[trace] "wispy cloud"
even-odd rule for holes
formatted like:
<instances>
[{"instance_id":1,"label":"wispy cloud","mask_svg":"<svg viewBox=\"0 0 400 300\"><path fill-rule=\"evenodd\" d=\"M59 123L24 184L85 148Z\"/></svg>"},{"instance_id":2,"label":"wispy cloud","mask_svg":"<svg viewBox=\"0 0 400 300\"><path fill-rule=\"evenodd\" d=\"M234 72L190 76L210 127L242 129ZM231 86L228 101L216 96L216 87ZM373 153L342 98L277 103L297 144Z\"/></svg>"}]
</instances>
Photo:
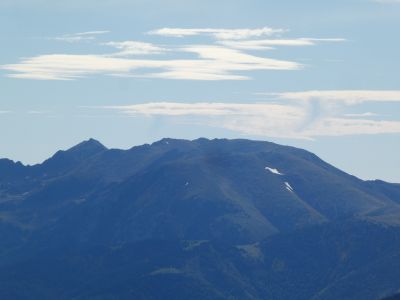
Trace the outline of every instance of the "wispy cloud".
<instances>
[{"instance_id":1,"label":"wispy cloud","mask_svg":"<svg viewBox=\"0 0 400 300\"><path fill-rule=\"evenodd\" d=\"M375 117L380 116L379 114L371 112L367 112L363 113L350 113L343 115L346 117L358 118L369 117Z\"/></svg>"},{"instance_id":2,"label":"wispy cloud","mask_svg":"<svg viewBox=\"0 0 400 300\"><path fill-rule=\"evenodd\" d=\"M27 110L27 114L32 115L41 115L45 114L50 113L50 111L38 110L29 110L28 112Z\"/></svg>"},{"instance_id":3,"label":"wispy cloud","mask_svg":"<svg viewBox=\"0 0 400 300\"><path fill-rule=\"evenodd\" d=\"M124 57L138 55L145 55L160 54L168 51L168 49L160 47L154 44L137 41L124 41L120 42L109 42L102 44L104 45L112 47L117 49L121 51L112 54L112 56L119 57L117 56Z\"/></svg>"},{"instance_id":4,"label":"wispy cloud","mask_svg":"<svg viewBox=\"0 0 400 300\"><path fill-rule=\"evenodd\" d=\"M102 108L116 110L132 116L142 115L147 116L164 116L177 118L178 117L182 118L189 123L223 128L247 134L269 136L283 136L299 138L306 138L305 136L301 136L299 132L296 132L304 117L304 112L300 107L275 104L255 103L251 104L245 103L190 103L168 102L156 102L152 103L139 104L124 106L106 106Z\"/></svg>"},{"instance_id":5,"label":"wispy cloud","mask_svg":"<svg viewBox=\"0 0 400 300\"><path fill-rule=\"evenodd\" d=\"M96 39L96 36L106 34L110 32L111 31L88 31L84 32L70 34L66 34L58 37L53 38L54 40L71 43L75 43L85 41L91 41Z\"/></svg>"},{"instance_id":6,"label":"wispy cloud","mask_svg":"<svg viewBox=\"0 0 400 300\"><path fill-rule=\"evenodd\" d=\"M237 40L258 37L266 36L270 36L276 34L285 32L287 30L267 27L251 29L228 29L206 28L163 28L154 30L147 33L154 35L158 35L170 37L178 37L180 38L189 36L204 35L211 35L217 39L226 40L230 39Z\"/></svg>"},{"instance_id":7,"label":"wispy cloud","mask_svg":"<svg viewBox=\"0 0 400 300\"><path fill-rule=\"evenodd\" d=\"M261 114L273 116L277 113L294 118L298 117L300 111L293 107L277 104L253 103L254 104L211 102L190 103L170 102L154 102L150 103L138 104L123 106L104 106L103 108L119 110L128 114L134 115L138 114L149 115L158 115L181 116L185 115L210 116L235 115L247 115L252 116Z\"/></svg>"},{"instance_id":8,"label":"wispy cloud","mask_svg":"<svg viewBox=\"0 0 400 300\"><path fill-rule=\"evenodd\" d=\"M96 31L89 31L77 33L73 34L76 35L81 36L94 35L100 35L110 33L110 31L106 30L98 30Z\"/></svg>"},{"instance_id":9,"label":"wispy cloud","mask_svg":"<svg viewBox=\"0 0 400 300\"><path fill-rule=\"evenodd\" d=\"M169 117L173 120L181 120L187 123L222 128L249 135L256 135L266 137L281 137L301 139L309 139L320 136L335 136L392 133L400 133L400 121L376 120L367 119L379 116L372 112L360 114L347 114L343 116L337 115L334 110L320 115L316 118L310 114L310 107L305 102L287 103L232 103L210 102L189 103L169 102L155 102L122 106L106 106L101 108L116 110L132 116L160 116Z\"/></svg>"},{"instance_id":10,"label":"wispy cloud","mask_svg":"<svg viewBox=\"0 0 400 300\"><path fill-rule=\"evenodd\" d=\"M248 80L252 78L251 71L270 70L299 70L305 67L301 63L286 59L276 59L259 55L249 54L245 50L285 46L311 46L323 41L335 42L343 39L320 39L312 38L247 40L285 32L281 29L264 27L256 29L199 29L165 28L150 32L155 34L184 37L192 35L210 35L218 40L210 42L206 40L203 44L197 45L182 43L178 45L158 45L147 42L137 41L111 41L102 43L99 45L111 47L114 51L110 53L77 55L65 54L50 54L21 59L18 63L2 65L0 69L11 71L7 76L12 78L46 80L74 80L80 78L99 75L186 80ZM109 31L89 31L62 36L58 39L70 42L75 42L94 39L99 35L107 33ZM157 58L153 58L153 55L168 54ZM145 58L137 56L151 56Z\"/></svg>"},{"instance_id":11,"label":"wispy cloud","mask_svg":"<svg viewBox=\"0 0 400 300\"><path fill-rule=\"evenodd\" d=\"M198 54L200 58L213 61L217 61L222 63L229 69L246 71L247 70L296 70L302 68L301 64L294 62L265 58L244 53L240 51L224 47L211 45L193 45L186 47L180 49L183 51L190 52Z\"/></svg>"},{"instance_id":12,"label":"wispy cloud","mask_svg":"<svg viewBox=\"0 0 400 300\"><path fill-rule=\"evenodd\" d=\"M241 80L250 78L245 76L233 74L231 72L240 71L265 70L296 70L302 68L300 64L294 62L264 58L246 54L230 49L214 46L207 47L199 46L193 46L180 49L181 51L197 53L201 59L172 60L144 60L123 58L101 55L69 55L65 54L51 55L44 55L26 59L17 64L3 65L2 69L17 72L8 76L14 78L24 78L50 80L71 80L91 75L103 74L107 75L147 77L188 80Z\"/></svg>"},{"instance_id":13,"label":"wispy cloud","mask_svg":"<svg viewBox=\"0 0 400 300\"><path fill-rule=\"evenodd\" d=\"M371 120L365 119L332 118L327 118L321 120L317 122L311 127L307 129L302 132L307 136L335 136L354 135L377 134L400 133L400 122L398 121Z\"/></svg>"},{"instance_id":14,"label":"wispy cloud","mask_svg":"<svg viewBox=\"0 0 400 300\"><path fill-rule=\"evenodd\" d=\"M53 38L53 39L58 41L72 43L76 43L84 41L91 41L95 39L93 36L82 36L68 35L64 35L66 36L62 36Z\"/></svg>"},{"instance_id":15,"label":"wispy cloud","mask_svg":"<svg viewBox=\"0 0 400 300\"><path fill-rule=\"evenodd\" d=\"M328 102L340 102L349 105L357 104L365 102L400 102L400 90L322 90L314 90L312 91L293 92L275 93L264 93L264 95L277 97L281 99L294 100L299 101L303 101L318 100Z\"/></svg>"},{"instance_id":16,"label":"wispy cloud","mask_svg":"<svg viewBox=\"0 0 400 300\"><path fill-rule=\"evenodd\" d=\"M313 46L320 42L342 42L347 40L340 38L321 39L309 38L300 38L296 39L270 39L248 40L228 40L218 41L219 44L229 47L238 49L247 50L268 50L273 49L278 46L296 46L294 47L303 46Z\"/></svg>"}]
</instances>

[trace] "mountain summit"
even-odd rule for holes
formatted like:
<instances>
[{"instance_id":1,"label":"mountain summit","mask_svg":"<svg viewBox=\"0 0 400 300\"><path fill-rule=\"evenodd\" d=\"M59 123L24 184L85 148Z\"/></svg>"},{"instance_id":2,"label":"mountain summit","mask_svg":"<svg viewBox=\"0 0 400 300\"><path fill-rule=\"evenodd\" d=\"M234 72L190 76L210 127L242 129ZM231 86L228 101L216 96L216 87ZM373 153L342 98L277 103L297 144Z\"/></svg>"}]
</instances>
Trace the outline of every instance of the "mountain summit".
<instances>
[{"instance_id":1,"label":"mountain summit","mask_svg":"<svg viewBox=\"0 0 400 300\"><path fill-rule=\"evenodd\" d=\"M101 151L107 150L107 148L98 141L94 139L90 138L89 140L84 141L66 151L71 152L83 152L95 154Z\"/></svg>"},{"instance_id":2,"label":"mountain summit","mask_svg":"<svg viewBox=\"0 0 400 300\"><path fill-rule=\"evenodd\" d=\"M108 149L96 140L90 139L66 151L60 151L42 164L28 167L0 159L0 297L7 299L161 299L376 299L395 293L400 283L400 185L377 181L363 181L330 165L308 151L272 143L244 140L207 139L187 140L166 139L126 150Z\"/></svg>"}]
</instances>

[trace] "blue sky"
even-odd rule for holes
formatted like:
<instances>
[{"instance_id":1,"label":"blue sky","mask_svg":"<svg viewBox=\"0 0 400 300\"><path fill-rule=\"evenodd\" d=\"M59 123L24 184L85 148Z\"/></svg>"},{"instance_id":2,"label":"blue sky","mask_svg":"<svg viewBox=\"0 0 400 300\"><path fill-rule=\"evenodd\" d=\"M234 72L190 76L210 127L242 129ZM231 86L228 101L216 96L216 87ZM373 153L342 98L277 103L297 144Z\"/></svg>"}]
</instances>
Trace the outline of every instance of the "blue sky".
<instances>
[{"instance_id":1,"label":"blue sky","mask_svg":"<svg viewBox=\"0 0 400 300\"><path fill-rule=\"evenodd\" d=\"M59 149L65 149L89 137L97 138L108 147L125 148L167 137L194 139L198 137L219 138L247 138L271 141L301 147L314 152L322 158L350 173L365 179L379 178L400 183L400 104L399 57L400 1L391 0L303 1L207 1L175 0L151 1L104 0L96 1L2 0L0 4L0 36L2 43L0 50L0 156L31 164L40 162Z\"/></svg>"}]
</instances>

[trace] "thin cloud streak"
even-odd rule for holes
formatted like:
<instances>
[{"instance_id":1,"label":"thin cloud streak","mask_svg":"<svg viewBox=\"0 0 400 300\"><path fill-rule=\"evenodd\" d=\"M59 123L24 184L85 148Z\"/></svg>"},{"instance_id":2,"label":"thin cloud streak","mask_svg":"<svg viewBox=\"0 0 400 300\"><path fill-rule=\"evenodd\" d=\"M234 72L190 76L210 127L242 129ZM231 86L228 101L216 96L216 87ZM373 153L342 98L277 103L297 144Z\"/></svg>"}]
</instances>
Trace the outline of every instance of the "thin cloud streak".
<instances>
[{"instance_id":1,"label":"thin cloud streak","mask_svg":"<svg viewBox=\"0 0 400 300\"><path fill-rule=\"evenodd\" d=\"M58 37L53 38L54 40L71 43L76 43L86 41L91 41L96 39L96 36L106 34L110 32L111 31L107 31L103 30L104 31L90 31L63 35Z\"/></svg>"},{"instance_id":2,"label":"thin cloud streak","mask_svg":"<svg viewBox=\"0 0 400 300\"><path fill-rule=\"evenodd\" d=\"M183 48L182 51L196 53L200 56L201 59L183 60L151 60L120 58L100 55L70 55L66 54L44 55L26 59L17 64L4 65L0 67L2 69L16 72L16 74L9 74L8 77L19 78L24 78L48 80L71 80L92 75L110 75L144 77L152 77L170 79L199 80L239 80L248 79L249 77L232 74L232 72L239 71L268 70L298 70L303 66L294 62L264 58L246 54L233 50L220 47L210 46L212 47L191 47ZM160 69L160 72L148 72L152 69ZM143 69L148 71L144 73L135 72Z\"/></svg>"},{"instance_id":3,"label":"thin cloud streak","mask_svg":"<svg viewBox=\"0 0 400 300\"><path fill-rule=\"evenodd\" d=\"M155 102L153 103L138 104L125 106L105 106L101 108L116 110L132 116L138 116L142 115L147 117L160 116L170 117L175 119L179 118L188 124L192 124L222 128L246 134L259 135L277 137L288 137L300 139L305 139L307 136L301 136L296 130L304 117L304 112L300 107L275 104L255 103L251 104L243 103L211 103L207 102L195 103L163 102Z\"/></svg>"},{"instance_id":4,"label":"thin cloud streak","mask_svg":"<svg viewBox=\"0 0 400 300\"><path fill-rule=\"evenodd\" d=\"M165 102L154 102L122 106L104 106L103 109L111 109L132 116L158 117L162 116L176 119L181 117L186 123L226 129L248 135L254 135L266 137L281 137L296 139L312 139L319 136L334 136L355 135L400 133L400 122L396 121L374 120L364 118L372 115L372 113L354 116L348 115L344 118L332 115L326 115L316 119L310 119L307 105L256 103L211 103L207 102L193 103Z\"/></svg>"},{"instance_id":5,"label":"thin cloud streak","mask_svg":"<svg viewBox=\"0 0 400 300\"><path fill-rule=\"evenodd\" d=\"M106 30L99 30L97 31L89 31L83 32L72 34L73 35L83 36L88 35L100 35L110 33L110 31Z\"/></svg>"},{"instance_id":6,"label":"thin cloud streak","mask_svg":"<svg viewBox=\"0 0 400 300\"><path fill-rule=\"evenodd\" d=\"M231 65L233 69L242 71L249 70L297 70L303 67L301 64L294 62L272 59L260 57L244 53L240 51L223 47L211 45L195 45L186 47L180 49L183 51L190 52L198 54L200 58L219 62L223 62Z\"/></svg>"},{"instance_id":7,"label":"thin cloud streak","mask_svg":"<svg viewBox=\"0 0 400 300\"><path fill-rule=\"evenodd\" d=\"M148 43L137 41L125 41L121 42L108 42L103 44L103 45L115 48L121 51L110 55L116 57L125 57L135 55L151 55L164 53L170 50L150 43Z\"/></svg>"},{"instance_id":8,"label":"thin cloud streak","mask_svg":"<svg viewBox=\"0 0 400 300\"><path fill-rule=\"evenodd\" d=\"M336 118L328 118L320 121L313 125L313 127L304 131L304 134L308 136L336 136L355 135L378 134L387 134L400 133L400 121L391 121L360 119Z\"/></svg>"},{"instance_id":9,"label":"thin cloud streak","mask_svg":"<svg viewBox=\"0 0 400 300\"><path fill-rule=\"evenodd\" d=\"M253 77L248 73L253 71L284 70L290 71L303 69L304 65L295 61L271 58L247 53L245 50L266 49L271 47L307 45L311 46L323 41L335 42L343 39L319 39L311 38L291 39L249 40L247 39L273 35L282 32L282 29L264 27L256 29L212 29L208 28L198 29L166 28L156 30L150 33L171 36L185 36L205 34L214 36L218 41L198 45L186 44L171 46L161 46L146 42L127 40L129 41L112 41L101 43L100 45L114 48L113 53L73 55L69 54L56 54L42 55L21 59L19 63L2 65L0 68L11 72L5 76L21 79L52 80L74 80L91 76L104 75L117 77L150 78L181 80L215 81L220 80L249 80ZM102 34L108 33L108 31L88 31L59 37L58 39L72 43L91 40ZM168 53L168 58L156 59L152 56ZM197 56L194 58L186 58L188 53ZM150 56L152 58L145 58L136 56Z\"/></svg>"},{"instance_id":10,"label":"thin cloud streak","mask_svg":"<svg viewBox=\"0 0 400 300\"><path fill-rule=\"evenodd\" d=\"M366 112L364 113L356 113L346 114L343 116L348 117L358 118L363 117L376 117L381 115L371 112Z\"/></svg>"},{"instance_id":11,"label":"thin cloud streak","mask_svg":"<svg viewBox=\"0 0 400 300\"><path fill-rule=\"evenodd\" d=\"M299 38L297 39L273 39L251 40L230 40L218 41L219 44L229 47L237 49L248 50L268 50L275 49L276 46L287 46L291 47L308 46L313 46L320 42L343 42L347 40L340 38L319 39L311 38Z\"/></svg>"},{"instance_id":12,"label":"thin cloud streak","mask_svg":"<svg viewBox=\"0 0 400 300\"><path fill-rule=\"evenodd\" d=\"M26 114L33 115L41 115L50 113L50 111L36 110L31 110L26 112L28 113Z\"/></svg>"},{"instance_id":13,"label":"thin cloud streak","mask_svg":"<svg viewBox=\"0 0 400 300\"><path fill-rule=\"evenodd\" d=\"M275 93L260 93L263 95L275 97L281 99L301 101L307 101L316 100L328 102L338 102L343 103L347 105L351 105L358 104L366 102L400 102L400 90L314 90L312 91L293 92Z\"/></svg>"},{"instance_id":14,"label":"thin cloud streak","mask_svg":"<svg viewBox=\"0 0 400 300\"><path fill-rule=\"evenodd\" d=\"M101 108L114 109L119 110L128 114L158 115L179 116L187 115L208 116L237 115L247 115L252 116L261 114L264 115L270 115L279 113L291 118L297 118L300 112L296 107L290 107L285 105L275 104L253 103L255 104L206 102L194 103L166 102L154 102L152 103L138 104L123 106L104 106Z\"/></svg>"},{"instance_id":15,"label":"thin cloud streak","mask_svg":"<svg viewBox=\"0 0 400 300\"><path fill-rule=\"evenodd\" d=\"M155 30L148 32L148 34L153 35L157 35L169 37L174 37L181 38L189 36L207 35L211 35L217 39L225 40L230 39L237 40L255 37L269 36L285 32L287 30L267 27L251 29L228 29L206 28L163 28Z\"/></svg>"}]
</instances>

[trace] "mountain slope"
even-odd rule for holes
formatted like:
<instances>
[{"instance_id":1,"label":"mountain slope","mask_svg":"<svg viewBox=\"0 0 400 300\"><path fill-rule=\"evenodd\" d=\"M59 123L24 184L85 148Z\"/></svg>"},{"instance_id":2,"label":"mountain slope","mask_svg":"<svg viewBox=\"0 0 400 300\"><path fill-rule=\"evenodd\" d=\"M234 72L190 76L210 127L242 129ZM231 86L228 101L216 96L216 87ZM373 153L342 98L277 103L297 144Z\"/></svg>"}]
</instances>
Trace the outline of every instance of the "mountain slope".
<instances>
[{"instance_id":1,"label":"mountain slope","mask_svg":"<svg viewBox=\"0 0 400 300\"><path fill-rule=\"evenodd\" d=\"M214 140L200 139L192 141L165 139L158 142L125 150L107 149L96 140L88 140L66 151L59 152L42 164L27 166L7 160L0 161L0 274L14 274L0 276L0 297L16 299L46 298L71 299L160 299L167 294L172 299L184 299L191 295L192 299L316 299L375 299L397 292L399 284L395 267L400 261L400 186L379 181L364 181L340 171L308 151L271 143L243 140ZM364 280L372 270L375 274L368 283L368 293L364 289ZM56 284L53 277L61 273Z\"/></svg>"}]
</instances>

